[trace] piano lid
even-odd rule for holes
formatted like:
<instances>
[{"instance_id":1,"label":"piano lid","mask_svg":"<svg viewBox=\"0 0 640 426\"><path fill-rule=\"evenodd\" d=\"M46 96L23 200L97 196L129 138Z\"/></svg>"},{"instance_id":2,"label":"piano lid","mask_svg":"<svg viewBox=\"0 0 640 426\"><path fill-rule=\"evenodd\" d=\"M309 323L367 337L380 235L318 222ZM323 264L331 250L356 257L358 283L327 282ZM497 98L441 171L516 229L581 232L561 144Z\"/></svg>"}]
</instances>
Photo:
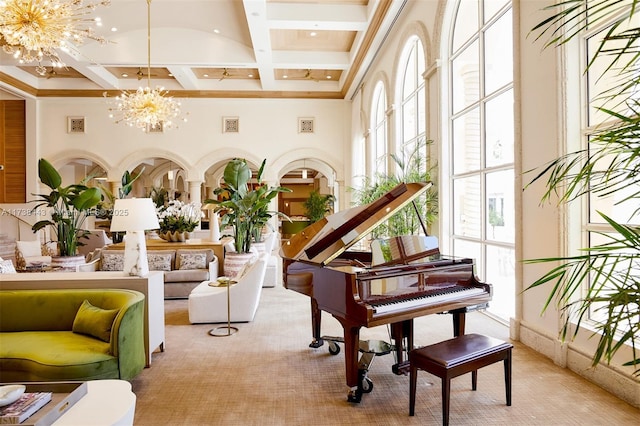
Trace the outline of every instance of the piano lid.
<instances>
[{"instance_id":1,"label":"piano lid","mask_svg":"<svg viewBox=\"0 0 640 426\"><path fill-rule=\"evenodd\" d=\"M371 203L338 212L310 225L289 239L281 248L281 256L288 259L299 260L304 260L323 265L330 262L363 238L376 227L425 192L432 186L432 182L421 182L417 183L401 183L381 197Z\"/></svg>"}]
</instances>

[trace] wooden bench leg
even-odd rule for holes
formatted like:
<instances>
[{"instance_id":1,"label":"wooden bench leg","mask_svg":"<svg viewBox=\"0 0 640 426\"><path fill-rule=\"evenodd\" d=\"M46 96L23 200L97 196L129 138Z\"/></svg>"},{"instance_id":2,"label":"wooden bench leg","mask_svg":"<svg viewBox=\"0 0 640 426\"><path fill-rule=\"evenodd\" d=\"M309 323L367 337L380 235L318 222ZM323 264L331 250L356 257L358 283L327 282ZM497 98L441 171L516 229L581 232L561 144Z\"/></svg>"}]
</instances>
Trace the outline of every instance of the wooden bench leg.
<instances>
[{"instance_id":1,"label":"wooden bench leg","mask_svg":"<svg viewBox=\"0 0 640 426\"><path fill-rule=\"evenodd\" d=\"M449 422L450 395L451 378L447 376L442 378L442 406L443 426L448 426Z\"/></svg>"},{"instance_id":2,"label":"wooden bench leg","mask_svg":"<svg viewBox=\"0 0 640 426\"><path fill-rule=\"evenodd\" d=\"M417 367L410 367L410 400L409 415L414 417L415 409L416 390L417 380Z\"/></svg>"},{"instance_id":3,"label":"wooden bench leg","mask_svg":"<svg viewBox=\"0 0 640 426\"><path fill-rule=\"evenodd\" d=\"M511 356L512 352L510 348L504 361L505 386L506 392L506 405L511 407L511 400L512 388L511 390L512 382L512 358Z\"/></svg>"}]
</instances>

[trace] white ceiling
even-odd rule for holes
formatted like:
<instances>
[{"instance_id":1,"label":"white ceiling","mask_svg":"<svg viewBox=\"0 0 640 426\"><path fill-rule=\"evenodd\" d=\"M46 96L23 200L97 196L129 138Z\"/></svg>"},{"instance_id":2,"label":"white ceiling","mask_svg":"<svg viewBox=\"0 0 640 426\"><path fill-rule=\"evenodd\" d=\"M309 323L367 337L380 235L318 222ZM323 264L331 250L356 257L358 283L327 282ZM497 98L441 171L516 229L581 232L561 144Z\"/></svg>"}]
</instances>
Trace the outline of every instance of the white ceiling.
<instances>
[{"instance_id":1,"label":"white ceiling","mask_svg":"<svg viewBox=\"0 0 640 426\"><path fill-rule=\"evenodd\" d=\"M406 0L152 0L151 8L151 86L162 85L178 97L275 97L349 98L357 88L361 78ZM110 41L105 45L89 39L71 54L62 53L61 58L67 66L43 77L35 73L35 64L20 64L10 55L0 51L0 84L12 86L34 96L99 96L104 92L134 89L147 83L147 0L111 0L111 6L98 6L89 17L100 17L102 24L95 32ZM141 82L136 74L144 73Z\"/></svg>"}]
</instances>

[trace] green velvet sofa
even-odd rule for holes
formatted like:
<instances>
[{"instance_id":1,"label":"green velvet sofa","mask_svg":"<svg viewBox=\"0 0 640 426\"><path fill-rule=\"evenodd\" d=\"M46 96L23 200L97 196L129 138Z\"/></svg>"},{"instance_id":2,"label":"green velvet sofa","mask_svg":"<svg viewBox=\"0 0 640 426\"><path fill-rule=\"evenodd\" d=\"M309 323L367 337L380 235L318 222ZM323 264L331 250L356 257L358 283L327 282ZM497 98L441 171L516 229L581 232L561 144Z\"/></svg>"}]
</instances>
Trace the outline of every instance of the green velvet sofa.
<instances>
[{"instance_id":1,"label":"green velvet sofa","mask_svg":"<svg viewBox=\"0 0 640 426\"><path fill-rule=\"evenodd\" d=\"M145 301L143 293L124 289L53 289L49 290L0 290L0 382L61 381L80 381L102 379L133 379L145 366L143 318Z\"/></svg>"}]
</instances>

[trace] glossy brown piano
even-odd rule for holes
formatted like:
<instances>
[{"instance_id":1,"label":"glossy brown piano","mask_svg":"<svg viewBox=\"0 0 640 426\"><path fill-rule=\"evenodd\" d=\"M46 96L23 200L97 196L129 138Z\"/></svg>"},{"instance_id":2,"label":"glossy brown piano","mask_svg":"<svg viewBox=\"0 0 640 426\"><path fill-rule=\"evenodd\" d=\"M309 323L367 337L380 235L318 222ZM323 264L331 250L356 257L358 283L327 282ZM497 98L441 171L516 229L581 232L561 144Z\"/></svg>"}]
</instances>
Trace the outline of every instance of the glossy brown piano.
<instances>
[{"instance_id":1,"label":"glossy brown piano","mask_svg":"<svg viewBox=\"0 0 640 426\"><path fill-rule=\"evenodd\" d=\"M430 183L409 183L399 185L374 202L333 214L309 226L284 243L280 251L283 261L283 279L285 288L305 294L311 298L313 347L321 347L325 340L330 340L330 352L337 355L339 348L334 341L344 342L346 382L349 387L348 401L360 402L363 393L371 392L373 384L366 376L368 365L374 355L394 351L397 363L392 367L395 374L407 374L408 368L407 351L413 348L413 318L436 313L452 313L454 335L464 334L466 312L486 307L492 295L492 285L479 282L475 276L473 259L441 255L433 237L405 236L374 242L371 251L348 250L380 224L428 190ZM367 343L359 340L360 327L371 327L390 324L392 342L387 349L367 348ZM322 310L339 320L344 332L340 339L320 335ZM358 361L359 351L364 354Z\"/></svg>"}]
</instances>

